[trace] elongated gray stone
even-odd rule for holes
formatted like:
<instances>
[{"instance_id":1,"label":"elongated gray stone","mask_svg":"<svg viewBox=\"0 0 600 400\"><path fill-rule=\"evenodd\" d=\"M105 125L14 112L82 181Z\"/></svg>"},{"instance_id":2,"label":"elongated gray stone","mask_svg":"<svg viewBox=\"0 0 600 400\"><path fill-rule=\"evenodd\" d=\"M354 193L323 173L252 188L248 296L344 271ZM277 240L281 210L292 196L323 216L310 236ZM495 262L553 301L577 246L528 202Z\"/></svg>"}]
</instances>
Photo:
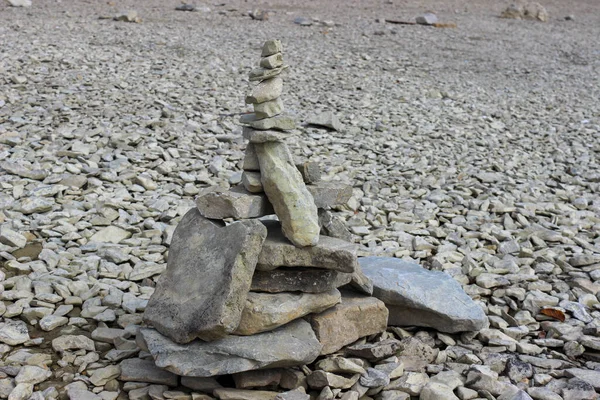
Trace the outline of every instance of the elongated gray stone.
<instances>
[{"instance_id":1,"label":"elongated gray stone","mask_svg":"<svg viewBox=\"0 0 600 400\"><path fill-rule=\"evenodd\" d=\"M221 219L230 218L239 219L256 218L275 213L274 212L271 205L265 195L261 194L253 194L246 191L243 186L233 188L229 191L218 187L214 187L197 197L196 202L197 207L203 217L214 219Z\"/></svg>"},{"instance_id":2,"label":"elongated gray stone","mask_svg":"<svg viewBox=\"0 0 600 400\"><path fill-rule=\"evenodd\" d=\"M258 130L274 130L287 131L292 130L296 128L296 124L292 118L284 115L278 115L270 118L256 119L252 121L248 122L251 127Z\"/></svg>"},{"instance_id":3,"label":"elongated gray stone","mask_svg":"<svg viewBox=\"0 0 600 400\"><path fill-rule=\"evenodd\" d=\"M298 291L308 293L319 293L326 292L350 282L352 274L339 272L332 270L325 270L314 268L280 268L270 271L255 271L251 286L251 291L256 291L274 293Z\"/></svg>"},{"instance_id":4,"label":"elongated gray stone","mask_svg":"<svg viewBox=\"0 0 600 400\"><path fill-rule=\"evenodd\" d=\"M241 335L251 335L272 330L298 318L300 318L311 313L319 313L331 307L340 302L341 298L340 292L336 289L332 289L331 291L323 293L262 293L250 292L247 297L245 306L240 323L234 334Z\"/></svg>"},{"instance_id":5,"label":"elongated gray stone","mask_svg":"<svg viewBox=\"0 0 600 400\"><path fill-rule=\"evenodd\" d=\"M284 109L283 101L279 98L261 103L254 104L254 112L257 118L261 119L264 118L268 118L273 117L282 113Z\"/></svg>"},{"instance_id":6,"label":"elongated gray stone","mask_svg":"<svg viewBox=\"0 0 600 400\"><path fill-rule=\"evenodd\" d=\"M249 81L260 81L268 79L275 77L279 75L289 67L285 65L280 67L272 69L258 68L251 71L249 75Z\"/></svg>"},{"instance_id":7,"label":"elongated gray stone","mask_svg":"<svg viewBox=\"0 0 600 400\"><path fill-rule=\"evenodd\" d=\"M249 289L260 249L266 236L266 228L258 220L247 220L223 226L201 216L198 210L192 209L182 219L174 233L170 248L166 271L161 277L144 313L144 320L177 343L186 343L198 338L205 340L214 340L225 336L237 328Z\"/></svg>"},{"instance_id":8,"label":"elongated gray stone","mask_svg":"<svg viewBox=\"0 0 600 400\"><path fill-rule=\"evenodd\" d=\"M265 192L281 222L283 233L294 245L302 247L316 245L319 239L320 228L318 222L317 208L314 203L314 199L306 187L301 176L294 163L290 151L284 143L276 142L267 142L260 144L255 144L255 148L259 161L263 186Z\"/></svg>"},{"instance_id":9,"label":"elongated gray stone","mask_svg":"<svg viewBox=\"0 0 600 400\"><path fill-rule=\"evenodd\" d=\"M246 104L252 104L263 103L278 99L282 92L283 85L283 81L279 76L274 78L265 80L261 82L253 88L251 95L247 96L245 100Z\"/></svg>"},{"instance_id":10,"label":"elongated gray stone","mask_svg":"<svg viewBox=\"0 0 600 400\"><path fill-rule=\"evenodd\" d=\"M193 376L204 377L234 373L258 369L306 365L314 361L320 352L321 346L308 322L299 319L273 331L263 333L250 336L237 336L231 335L213 342L194 341L188 344L177 344L153 329L142 328L140 333L157 366L182 376Z\"/></svg>"},{"instance_id":11,"label":"elongated gray stone","mask_svg":"<svg viewBox=\"0 0 600 400\"><path fill-rule=\"evenodd\" d=\"M483 311L463 290L459 283L443 272L427 270L416 264L389 257L364 257L358 259L364 273L374 283L373 295L383 301L390 311L389 324L399 326L424 326L451 333L463 331L475 331L485 328L488 324L487 317Z\"/></svg>"},{"instance_id":12,"label":"elongated gray stone","mask_svg":"<svg viewBox=\"0 0 600 400\"><path fill-rule=\"evenodd\" d=\"M248 140L252 144L260 144L268 142L286 142L298 135L297 133L277 131L275 130L261 130L253 129L248 127L244 127L243 132L243 137ZM256 153L256 146L254 149Z\"/></svg>"},{"instance_id":13,"label":"elongated gray stone","mask_svg":"<svg viewBox=\"0 0 600 400\"><path fill-rule=\"evenodd\" d=\"M308 185L307 188L313 197L315 204L318 208L329 208L346 204L352 195L352 186L341 182L330 182L323 181Z\"/></svg>"},{"instance_id":14,"label":"elongated gray stone","mask_svg":"<svg viewBox=\"0 0 600 400\"><path fill-rule=\"evenodd\" d=\"M309 119L307 123L311 125L319 126L335 130L335 131L339 131L343 130L343 126L333 112L327 111L314 116Z\"/></svg>"},{"instance_id":15,"label":"elongated gray stone","mask_svg":"<svg viewBox=\"0 0 600 400\"><path fill-rule=\"evenodd\" d=\"M286 239L281 232L280 225L277 221L262 221L268 227L268 234L259 257L258 265L256 269L260 271L269 271L279 267L313 267L336 270L337 271L351 273L355 271L357 264L357 245L337 239L325 236L320 236L318 244L314 246L300 248L295 246Z\"/></svg>"}]
</instances>

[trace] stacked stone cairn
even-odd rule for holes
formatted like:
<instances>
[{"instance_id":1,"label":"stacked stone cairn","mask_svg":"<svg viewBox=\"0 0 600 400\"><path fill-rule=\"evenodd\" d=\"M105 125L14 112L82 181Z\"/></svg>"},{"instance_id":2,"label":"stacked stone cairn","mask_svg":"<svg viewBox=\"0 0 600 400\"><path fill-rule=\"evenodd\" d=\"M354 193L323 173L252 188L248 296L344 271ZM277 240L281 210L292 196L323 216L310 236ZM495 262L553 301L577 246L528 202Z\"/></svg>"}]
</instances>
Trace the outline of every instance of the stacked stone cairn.
<instances>
[{"instance_id":1,"label":"stacked stone cairn","mask_svg":"<svg viewBox=\"0 0 600 400\"><path fill-rule=\"evenodd\" d=\"M281 74L284 70L281 41L271 40L264 44L259 68L250 72L250 82L258 81L245 101L254 105L254 114L242 116L244 138L249 141L244 159L242 184L229 190L213 187L198 195L197 205L184 216L175 231L170 247L167 268L161 277L144 313L145 326L139 330L137 343L144 350L139 358L122 361L122 372L157 367L181 377L181 384L190 388L211 393L219 399L309 399L306 389L326 400L331 389L357 387L362 396L372 387L388 384L401 364L389 364L386 383L376 379L382 373L359 362L337 357L348 353L378 359L393 356L401 342L386 335L389 311L383 301L373 296L373 284L361 271L356 245L349 242L349 232L327 209L347 203L352 193L349 185L321 181L319 166L309 162L296 165L286 142L296 135L293 119L283 115ZM215 377L232 374L237 388L224 388ZM274 391L254 391L250 395L245 388L266 387L293 390L287 394ZM305 367L324 355L334 355L321 361L322 366L313 371ZM380 340L376 345L356 340L377 334Z\"/></svg>"}]
</instances>

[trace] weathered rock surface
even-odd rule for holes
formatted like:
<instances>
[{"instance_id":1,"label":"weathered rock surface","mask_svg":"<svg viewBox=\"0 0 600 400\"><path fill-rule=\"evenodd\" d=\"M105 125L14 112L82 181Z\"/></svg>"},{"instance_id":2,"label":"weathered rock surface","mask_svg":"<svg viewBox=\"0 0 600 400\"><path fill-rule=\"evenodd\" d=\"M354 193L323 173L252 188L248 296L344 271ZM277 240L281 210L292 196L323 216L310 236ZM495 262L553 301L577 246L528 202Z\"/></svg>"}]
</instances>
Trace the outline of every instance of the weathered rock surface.
<instances>
[{"instance_id":1,"label":"weathered rock surface","mask_svg":"<svg viewBox=\"0 0 600 400\"><path fill-rule=\"evenodd\" d=\"M196 202L197 208L204 217L212 219L224 219L229 218L240 219L255 218L264 216L273 213L273 210L265 195L259 194L255 194L245 191L244 187L227 190L217 187L213 187L197 197Z\"/></svg>"},{"instance_id":2,"label":"weathered rock surface","mask_svg":"<svg viewBox=\"0 0 600 400\"><path fill-rule=\"evenodd\" d=\"M178 377L172 373L159 368L150 360L133 358L124 360L120 364L120 380L127 382L143 382L161 384L172 386L176 386L178 382Z\"/></svg>"},{"instance_id":3,"label":"weathered rock surface","mask_svg":"<svg viewBox=\"0 0 600 400\"><path fill-rule=\"evenodd\" d=\"M308 293L320 293L327 292L337 287L349 283L351 279L351 275L347 273L342 273L332 270L325 270L313 268L279 268L269 271L255 271L252 281L251 288L252 291L276 293L298 291Z\"/></svg>"},{"instance_id":4,"label":"weathered rock surface","mask_svg":"<svg viewBox=\"0 0 600 400\"><path fill-rule=\"evenodd\" d=\"M278 142L268 142L254 145L259 161L263 186L264 190L281 222L283 234L295 245L302 247L316 245L319 239L319 230L317 208L311 195L308 191L286 145Z\"/></svg>"},{"instance_id":5,"label":"weathered rock surface","mask_svg":"<svg viewBox=\"0 0 600 400\"><path fill-rule=\"evenodd\" d=\"M293 366L309 364L320 354L321 346L308 322L300 319L292 322L276 330L250 336L228 336L222 339L211 342L196 341L182 345L173 342L153 329L141 328L140 333L148 349L158 366L179 375L205 377L228 374L263 368L269 368Z\"/></svg>"},{"instance_id":6,"label":"weathered rock surface","mask_svg":"<svg viewBox=\"0 0 600 400\"><path fill-rule=\"evenodd\" d=\"M245 127L243 131L243 137L248 140L250 144L259 144L271 142L288 142L295 137L299 134L296 132L283 129L279 130L264 130L256 129ZM272 118L278 118L277 116ZM260 121L266 121L266 119ZM256 147L254 149L256 152Z\"/></svg>"},{"instance_id":7,"label":"weathered rock surface","mask_svg":"<svg viewBox=\"0 0 600 400\"><path fill-rule=\"evenodd\" d=\"M253 104L262 103L273 100L277 99L281 95L283 86L283 80L277 76L276 78L265 80L261 82L253 88L251 95L247 96L245 100L247 104Z\"/></svg>"},{"instance_id":8,"label":"weathered rock surface","mask_svg":"<svg viewBox=\"0 0 600 400\"><path fill-rule=\"evenodd\" d=\"M306 186L308 190L314 198L315 205L319 208L329 208L346 204L352 195L352 186L339 182L331 182L321 181Z\"/></svg>"},{"instance_id":9,"label":"weathered rock surface","mask_svg":"<svg viewBox=\"0 0 600 400\"><path fill-rule=\"evenodd\" d=\"M268 271L273 270L279 267L314 267L328 269L349 273L354 272L357 264L357 246L353 244L337 239L324 236L320 236L318 244L310 247L297 247L290 243L283 235L280 228L281 225L275 221L264 221L263 223L267 226L268 234L259 257L257 268L260 271Z\"/></svg>"},{"instance_id":10,"label":"weathered rock surface","mask_svg":"<svg viewBox=\"0 0 600 400\"><path fill-rule=\"evenodd\" d=\"M226 226L222 226L201 216L197 209L192 209L184 217L179 224L173 236L166 271L161 277L144 313L144 320L177 343L186 343L198 338L205 340L213 340L223 337L236 329L239 323L260 250L266 235L266 228L257 220L246 220Z\"/></svg>"},{"instance_id":11,"label":"weathered rock surface","mask_svg":"<svg viewBox=\"0 0 600 400\"><path fill-rule=\"evenodd\" d=\"M321 354L330 354L355 341L359 338L384 331L387 327L388 311L383 302L373 297L368 297L357 295L350 293L342 293L342 303L319 314L313 315L310 321L317 337L323 346Z\"/></svg>"},{"instance_id":12,"label":"weathered rock surface","mask_svg":"<svg viewBox=\"0 0 600 400\"><path fill-rule=\"evenodd\" d=\"M364 257L358 259L364 273L373 283L374 288L373 295L386 303L390 312L389 321L390 325L408 326L413 325L431 327L444 332L474 331L486 327L488 322L484 312L463 290L457 282L445 273L426 270L418 265L394 258L380 257Z\"/></svg>"},{"instance_id":13,"label":"weathered rock surface","mask_svg":"<svg viewBox=\"0 0 600 400\"><path fill-rule=\"evenodd\" d=\"M336 288L330 291L323 293L260 293L250 292L247 297L246 302L239 325L233 334L242 335L251 335L272 330L289 322L302 317L311 313L319 313L333 306L341 301L341 294Z\"/></svg>"}]
</instances>

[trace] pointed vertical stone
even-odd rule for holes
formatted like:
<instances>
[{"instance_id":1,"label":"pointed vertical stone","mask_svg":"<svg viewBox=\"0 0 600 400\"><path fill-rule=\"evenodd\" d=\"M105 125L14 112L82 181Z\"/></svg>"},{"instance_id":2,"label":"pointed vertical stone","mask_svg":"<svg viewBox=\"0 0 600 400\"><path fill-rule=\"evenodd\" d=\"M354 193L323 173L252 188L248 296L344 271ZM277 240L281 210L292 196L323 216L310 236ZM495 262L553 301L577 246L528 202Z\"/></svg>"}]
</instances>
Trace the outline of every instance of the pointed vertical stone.
<instances>
[{"instance_id":1,"label":"pointed vertical stone","mask_svg":"<svg viewBox=\"0 0 600 400\"><path fill-rule=\"evenodd\" d=\"M267 142L263 143L255 143L254 147L259 161L263 188L281 222L284 235L295 245L300 247L317 245L319 238L319 228L317 209L312 196L304 183L302 176L294 164L292 156L286 145L280 142Z\"/></svg>"}]
</instances>

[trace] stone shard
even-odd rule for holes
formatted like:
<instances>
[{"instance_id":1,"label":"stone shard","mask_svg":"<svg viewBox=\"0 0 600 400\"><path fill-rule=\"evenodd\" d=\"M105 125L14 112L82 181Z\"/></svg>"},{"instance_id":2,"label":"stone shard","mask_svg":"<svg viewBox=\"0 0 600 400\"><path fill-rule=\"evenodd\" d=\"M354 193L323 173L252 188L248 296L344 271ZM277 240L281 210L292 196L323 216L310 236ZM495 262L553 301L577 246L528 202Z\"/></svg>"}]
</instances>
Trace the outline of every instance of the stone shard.
<instances>
[{"instance_id":1,"label":"stone shard","mask_svg":"<svg viewBox=\"0 0 600 400\"><path fill-rule=\"evenodd\" d=\"M282 113L284 109L283 101L279 98L261 103L254 103L254 112L257 118L261 119L266 118L270 118L278 115Z\"/></svg>"},{"instance_id":2,"label":"stone shard","mask_svg":"<svg viewBox=\"0 0 600 400\"><path fill-rule=\"evenodd\" d=\"M237 328L249 289L260 249L266 236L266 228L258 220L246 220L223 227L201 216L198 210L192 209L183 218L176 229L170 246L167 270L161 277L144 313L144 320L162 333L178 343L186 343L198 338L205 340L213 340L223 337Z\"/></svg>"},{"instance_id":3,"label":"stone shard","mask_svg":"<svg viewBox=\"0 0 600 400\"><path fill-rule=\"evenodd\" d=\"M213 187L201 194L196 199L196 205L202 216L212 219L224 219L229 218L240 219L255 218L273 214L272 208L265 195L259 194L253 194L247 191L241 186L228 191L219 187Z\"/></svg>"},{"instance_id":4,"label":"stone shard","mask_svg":"<svg viewBox=\"0 0 600 400\"><path fill-rule=\"evenodd\" d=\"M362 337L382 332L387 328L388 311L383 302L373 297L367 297L351 293L343 292L341 303L319 314L313 315L310 321L316 335L323 347L321 354L331 354Z\"/></svg>"},{"instance_id":5,"label":"stone shard","mask_svg":"<svg viewBox=\"0 0 600 400\"><path fill-rule=\"evenodd\" d=\"M276 269L278 267L313 267L336 270L342 272L351 273L355 271L357 264L357 245L337 239L325 236L321 236L317 245L311 247L301 248L295 246L290 243L286 239L281 232L280 225L277 221L263 221L268 230L268 234L259 257L257 268L260 271L268 271Z\"/></svg>"},{"instance_id":6,"label":"stone shard","mask_svg":"<svg viewBox=\"0 0 600 400\"><path fill-rule=\"evenodd\" d=\"M246 104L256 104L263 103L278 99L282 92L283 85L283 81L279 76L274 78L265 80L261 82L253 88L251 95L247 96L245 100Z\"/></svg>"},{"instance_id":7,"label":"stone shard","mask_svg":"<svg viewBox=\"0 0 600 400\"><path fill-rule=\"evenodd\" d=\"M311 313L319 313L339 303L341 299L341 294L337 289L324 293L262 293L250 292L247 297L245 306L240 323L234 334L241 335L251 335L272 330L298 318L300 318Z\"/></svg>"},{"instance_id":8,"label":"stone shard","mask_svg":"<svg viewBox=\"0 0 600 400\"><path fill-rule=\"evenodd\" d=\"M321 235L329 236L343 240L348 242L352 242L352 235L341 218L337 216L332 214L329 210L319 209L318 213L319 219L319 224L321 227Z\"/></svg>"},{"instance_id":9,"label":"stone shard","mask_svg":"<svg viewBox=\"0 0 600 400\"><path fill-rule=\"evenodd\" d=\"M261 144L269 142L285 142L297 136L297 133L277 131L275 130L261 130L253 129L248 127L244 127L243 132L243 137L248 140L252 144ZM257 152L256 151L257 146L255 146L253 151Z\"/></svg>"},{"instance_id":10,"label":"stone shard","mask_svg":"<svg viewBox=\"0 0 600 400\"><path fill-rule=\"evenodd\" d=\"M341 182L328 182L323 181L313 184L307 185L307 188L313 197L315 204L319 208L329 208L346 204L352 195L352 186Z\"/></svg>"},{"instance_id":11,"label":"stone shard","mask_svg":"<svg viewBox=\"0 0 600 400\"><path fill-rule=\"evenodd\" d=\"M312 195L307 190L300 173L295 166L290 151L284 143L276 142L267 142L260 144L255 144L255 148L259 161L263 186L265 192L281 222L284 235L295 245L302 247L316 245L319 240L319 229L317 210Z\"/></svg>"},{"instance_id":12,"label":"stone shard","mask_svg":"<svg viewBox=\"0 0 600 400\"><path fill-rule=\"evenodd\" d=\"M307 365L314 361L320 352L321 346L308 322L299 319L273 331L258 334L251 336L229 336L213 342L194 341L185 345L177 344L153 329L141 328L140 333L157 365L178 375L204 377L234 373L257 369Z\"/></svg>"},{"instance_id":13,"label":"stone shard","mask_svg":"<svg viewBox=\"0 0 600 400\"><path fill-rule=\"evenodd\" d=\"M298 291L306 293L320 293L327 292L337 287L349 283L352 274L330 270L311 268L281 268L270 271L255 271L251 286L251 291L275 293Z\"/></svg>"},{"instance_id":14,"label":"stone shard","mask_svg":"<svg viewBox=\"0 0 600 400\"><path fill-rule=\"evenodd\" d=\"M372 280L374 286L373 295L383 301L390 310L389 325L408 326L412 325L429 327L445 332L475 331L485 328L488 324L487 317L483 311L463 290L458 282L448 275L442 272L426 270L417 264L407 262L399 259L387 257L366 257L358 259L364 274Z\"/></svg>"}]
</instances>

